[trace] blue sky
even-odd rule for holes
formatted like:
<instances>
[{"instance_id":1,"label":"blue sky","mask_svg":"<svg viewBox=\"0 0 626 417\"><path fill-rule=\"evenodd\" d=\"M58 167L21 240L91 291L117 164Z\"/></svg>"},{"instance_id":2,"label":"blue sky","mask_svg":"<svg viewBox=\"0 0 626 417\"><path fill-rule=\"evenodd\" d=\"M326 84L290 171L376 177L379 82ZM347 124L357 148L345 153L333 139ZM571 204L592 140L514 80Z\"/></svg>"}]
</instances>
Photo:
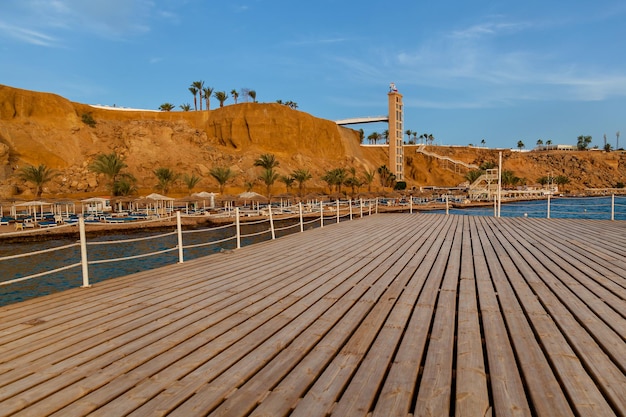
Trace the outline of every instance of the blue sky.
<instances>
[{"instance_id":1,"label":"blue sky","mask_svg":"<svg viewBox=\"0 0 626 417\"><path fill-rule=\"evenodd\" d=\"M259 102L294 101L300 110L328 120L386 114L388 84L393 81L405 98L405 129L435 135L435 143L450 145L480 144L483 139L489 147L515 147L520 139L531 149L538 139L574 145L578 135L592 135L592 145L603 146L603 134L614 147L617 131L626 131L626 4L623 0L457 1L289 0L1 0L0 5L0 84L31 90L53 92L76 102L156 109L164 102L194 104L188 86L199 79L217 91L253 89ZM366 133L386 130L385 124L362 125ZM626 144L626 134L619 145ZM225 104L235 103L230 97Z\"/></svg>"}]
</instances>

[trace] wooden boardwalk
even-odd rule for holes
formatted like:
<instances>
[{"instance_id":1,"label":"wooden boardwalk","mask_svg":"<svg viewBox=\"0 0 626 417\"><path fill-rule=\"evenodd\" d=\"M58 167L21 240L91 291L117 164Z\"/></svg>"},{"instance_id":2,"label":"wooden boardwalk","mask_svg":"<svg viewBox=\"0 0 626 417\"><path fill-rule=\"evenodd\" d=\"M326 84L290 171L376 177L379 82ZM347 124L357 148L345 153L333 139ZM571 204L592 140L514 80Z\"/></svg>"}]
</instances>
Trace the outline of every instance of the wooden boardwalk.
<instances>
[{"instance_id":1,"label":"wooden boardwalk","mask_svg":"<svg viewBox=\"0 0 626 417\"><path fill-rule=\"evenodd\" d=\"M626 222L449 216L432 214L383 214L330 226L174 265L0 308L0 415L45 416L201 415L256 416L485 416L626 416Z\"/></svg>"}]
</instances>

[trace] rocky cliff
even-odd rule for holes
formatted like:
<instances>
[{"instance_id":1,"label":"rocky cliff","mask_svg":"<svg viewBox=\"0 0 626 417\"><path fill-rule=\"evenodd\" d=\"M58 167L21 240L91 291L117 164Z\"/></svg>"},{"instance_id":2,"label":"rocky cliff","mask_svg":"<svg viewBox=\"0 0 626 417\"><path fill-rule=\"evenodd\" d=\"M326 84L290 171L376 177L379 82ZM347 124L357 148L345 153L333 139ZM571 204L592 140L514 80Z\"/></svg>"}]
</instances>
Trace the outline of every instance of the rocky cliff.
<instances>
[{"instance_id":1,"label":"rocky cliff","mask_svg":"<svg viewBox=\"0 0 626 417\"><path fill-rule=\"evenodd\" d=\"M262 153L273 153L280 162L279 173L285 175L299 168L309 168L314 178L306 185L309 190L322 191L326 189L320 178L327 170L338 167L355 168L360 172L373 169L387 163L386 148L360 146L357 132L276 103L242 103L212 110L183 112L133 111L113 108L105 109L72 102L53 94L28 91L0 85L0 199L32 198L29 185L19 180L16 174L22 166L45 164L61 173L47 185L43 197L81 197L107 193L105 179L89 171L88 166L97 154L116 152L125 158L129 172L137 178L140 195L153 192L157 181L153 173L154 168L165 167L182 174L194 174L203 178L195 189L217 191L217 184L208 173L213 166L227 166L238 174L226 191L232 193L243 191L245 183L257 178L260 171L252 164ZM505 151L505 167L532 184L540 175L567 175L571 179L570 189L613 187L620 182L626 182L626 156L616 152L522 153ZM464 173L454 173L436 159L415 153L413 147L405 149L408 186L432 185L452 186L464 182ZM472 163L480 163L486 160L497 161L497 152L486 149L435 147L434 152ZM275 184L275 193L285 192L284 184ZM181 187L171 193L181 195L186 193ZM259 184L257 191L262 192L264 188Z\"/></svg>"}]
</instances>

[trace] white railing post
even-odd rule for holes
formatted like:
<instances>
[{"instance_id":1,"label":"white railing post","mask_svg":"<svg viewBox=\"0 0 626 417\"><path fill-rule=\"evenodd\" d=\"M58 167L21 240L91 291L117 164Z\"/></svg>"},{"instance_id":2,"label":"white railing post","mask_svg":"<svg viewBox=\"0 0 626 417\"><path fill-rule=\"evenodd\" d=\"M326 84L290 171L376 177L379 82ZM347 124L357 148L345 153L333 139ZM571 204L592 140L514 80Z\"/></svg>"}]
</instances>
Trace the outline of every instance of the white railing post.
<instances>
[{"instance_id":1,"label":"white railing post","mask_svg":"<svg viewBox=\"0 0 626 417\"><path fill-rule=\"evenodd\" d=\"M547 205L547 219L550 219L551 213L551 198L550 194L548 194Z\"/></svg>"},{"instance_id":2,"label":"white railing post","mask_svg":"<svg viewBox=\"0 0 626 417\"><path fill-rule=\"evenodd\" d=\"M178 247L179 259L179 263L183 263L184 262L183 251L183 244L182 229L181 214L180 210L177 210L176 213L177 227Z\"/></svg>"},{"instance_id":3,"label":"white railing post","mask_svg":"<svg viewBox=\"0 0 626 417\"><path fill-rule=\"evenodd\" d=\"M611 207L611 218L612 222L614 219L615 210L614 212L615 207L615 194L612 194Z\"/></svg>"},{"instance_id":4,"label":"white railing post","mask_svg":"<svg viewBox=\"0 0 626 417\"><path fill-rule=\"evenodd\" d=\"M298 204L299 209L300 225L300 230L301 234L304 230L303 229L303 211L302 204L300 201Z\"/></svg>"},{"instance_id":5,"label":"white railing post","mask_svg":"<svg viewBox=\"0 0 626 417\"><path fill-rule=\"evenodd\" d=\"M414 197L410 196L410 214L414 213L413 212L413 198Z\"/></svg>"},{"instance_id":6,"label":"white railing post","mask_svg":"<svg viewBox=\"0 0 626 417\"><path fill-rule=\"evenodd\" d=\"M353 220L352 207L352 201L351 199L347 200L349 201L349 219L352 220Z\"/></svg>"},{"instance_id":7,"label":"white railing post","mask_svg":"<svg viewBox=\"0 0 626 417\"><path fill-rule=\"evenodd\" d=\"M273 220L271 203L268 206L269 215L270 227L272 240L275 240L275 230Z\"/></svg>"},{"instance_id":8,"label":"white railing post","mask_svg":"<svg viewBox=\"0 0 626 417\"><path fill-rule=\"evenodd\" d=\"M378 214L378 196L375 201L375 214Z\"/></svg>"},{"instance_id":9,"label":"white railing post","mask_svg":"<svg viewBox=\"0 0 626 417\"><path fill-rule=\"evenodd\" d=\"M370 215L371 217L372 211L372 201L373 200L369 199L368 204L368 211L369 209L368 215Z\"/></svg>"},{"instance_id":10,"label":"white railing post","mask_svg":"<svg viewBox=\"0 0 626 417\"><path fill-rule=\"evenodd\" d=\"M79 217L79 227L80 247L81 257L82 275L83 283L82 287L86 288L90 287L89 280L88 265L87 250L87 246L85 228L84 218L81 214Z\"/></svg>"},{"instance_id":11,"label":"white railing post","mask_svg":"<svg viewBox=\"0 0 626 417\"><path fill-rule=\"evenodd\" d=\"M446 197L446 215L449 215L449 198L447 194Z\"/></svg>"},{"instance_id":12,"label":"white railing post","mask_svg":"<svg viewBox=\"0 0 626 417\"><path fill-rule=\"evenodd\" d=\"M363 216L363 200L364 199L360 198L360 218L364 217Z\"/></svg>"},{"instance_id":13,"label":"white railing post","mask_svg":"<svg viewBox=\"0 0 626 417\"><path fill-rule=\"evenodd\" d=\"M322 228L324 227L324 223L323 206L323 201L320 201L320 227Z\"/></svg>"},{"instance_id":14,"label":"white railing post","mask_svg":"<svg viewBox=\"0 0 626 417\"><path fill-rule=\"evenodd\" d=\"M239 249L241 248L241 235L240 224L239 213L239 209L237 206L235 209L235 213L236 233L236 248Z\"/></svg>"},{"instance_id":15,"label":"white railing post","mask_svg":"<svg viewBox=\"0 0 626 417\"><path fill-rule=\"evenodd\" d=\"M337 212L336 215L336 219L337 225L340 221L340 216L339 209L340 209L339 205L339 201L337 198L336 203L336 208Z\"/></svg>"}]
</instances>

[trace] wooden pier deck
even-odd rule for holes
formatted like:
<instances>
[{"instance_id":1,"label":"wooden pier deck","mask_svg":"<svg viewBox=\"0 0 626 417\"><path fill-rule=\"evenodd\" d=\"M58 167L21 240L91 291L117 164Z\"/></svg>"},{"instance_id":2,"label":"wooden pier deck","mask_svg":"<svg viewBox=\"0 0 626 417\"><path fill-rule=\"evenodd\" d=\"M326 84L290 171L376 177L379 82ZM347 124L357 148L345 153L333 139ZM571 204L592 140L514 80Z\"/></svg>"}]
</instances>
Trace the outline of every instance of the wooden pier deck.
<instances>
[{"instance_id":1,"label":"wooden pier deck","mask_svg":"<svg viewBox=\"0 0 626 417\"><path fill-rule=\"evenodd\" d=\"M0 415L39 416L150 416L154 415L301 416L594 416L626 415L626 222L449 216L434 214L383 214L334 225L190 261L0 308Z\"/></svg>"}]
</instances>

